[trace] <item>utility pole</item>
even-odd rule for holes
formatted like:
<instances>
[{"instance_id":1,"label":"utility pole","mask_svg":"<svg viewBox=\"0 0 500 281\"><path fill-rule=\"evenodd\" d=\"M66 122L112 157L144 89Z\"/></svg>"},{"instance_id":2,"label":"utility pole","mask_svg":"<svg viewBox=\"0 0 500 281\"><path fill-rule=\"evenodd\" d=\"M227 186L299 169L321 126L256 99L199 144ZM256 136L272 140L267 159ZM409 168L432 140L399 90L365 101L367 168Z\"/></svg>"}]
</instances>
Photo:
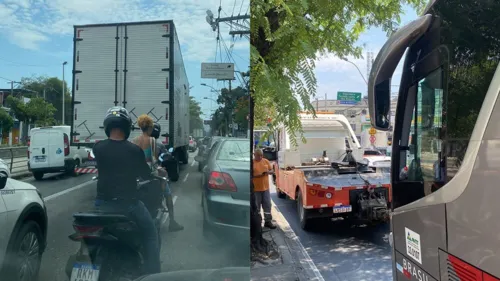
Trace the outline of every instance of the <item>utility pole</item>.
<instances>
[{"instance_id":1,"label":"utility pole","mask_svg":"<svg viewBox=\"0 0 500 281\"><path fill-rule=\"evenodd\" d=\"M65 65L67 64L66 60L64 63L63 61L62 67L63 71L62 76L63 80L62 81L62 124L64 127L65 123L65 87L65 80L64 76L65 72Z\"/></svg>"},{"instance_id":2,"label":"utility pole","mask_svg":"<svg viewBox=\"0 0 500 281\"><path fill-rule=\"evenodd\" d=\"M221 40L220 37L220 23L227 23L230 27L229 34L233 36L239 35L240 37L244 36L249 39L250 31L250 15L247 14L241 15L240 14L227 17L221 17L222 6L219 6L218 11L218 17L214 19L214 15L211 10L207 10L206 15L207 13L206 20L211 27L214 32L217 32L217 41ZM235 129L233 121L234 107L234 103L230 109L230 125L233 138L235 135ZM218 81L223 80L229 80L229 90L230 96L232 89L232 80L234 80L234 75L232 79L217 79Z\"/></svg>"},{"instance_id":3,"label":"utility pole","mask_svg":"<svg viewBox=\"0 0 500 281\"><path fill-rule=\"evenodd\" d=\"M247 36L250 34L250 30L248 20L250 19L250 15L244 14L246 15L240 15L220 18L220 13L223 8L219 7L218 12L218 18L214 18L214 16L211 10L207 10L206 22L211 26L213 31L219 30L221 22L230 22L228 23L231 27L231 30L229 32L230 35L238 35L243 36L243 35ZM238 22L242 19L242 23Z\"/></svg>"}]
</instances>

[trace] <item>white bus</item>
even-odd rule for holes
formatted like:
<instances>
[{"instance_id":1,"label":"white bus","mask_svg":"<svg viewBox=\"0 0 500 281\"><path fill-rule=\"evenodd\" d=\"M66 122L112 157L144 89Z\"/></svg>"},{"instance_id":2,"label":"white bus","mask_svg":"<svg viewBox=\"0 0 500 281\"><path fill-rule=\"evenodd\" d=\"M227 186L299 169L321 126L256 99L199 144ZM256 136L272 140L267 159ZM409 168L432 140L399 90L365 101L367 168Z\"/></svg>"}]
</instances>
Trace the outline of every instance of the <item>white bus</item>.
<instances>
[{"instance_id":1,"label":"white bus","mask_svg":"<svg viewBox=\"0 0 500 281\"><path fill-rule=\"evenodd\" d=\"M499 97L500 83L500 0L438 0L430 2L422 16L394 33L380 51L373 65L369 80L369 107L372 125L378 130L388 130L390 121L390 84L400 84L392 145L391 174L392 196L391 242L393 250L393 262L394 280L436 280L487 281L500 280L500 101ZM394 71L406 51L401 81L391 81Z\"/></svg>"}]
</instances>

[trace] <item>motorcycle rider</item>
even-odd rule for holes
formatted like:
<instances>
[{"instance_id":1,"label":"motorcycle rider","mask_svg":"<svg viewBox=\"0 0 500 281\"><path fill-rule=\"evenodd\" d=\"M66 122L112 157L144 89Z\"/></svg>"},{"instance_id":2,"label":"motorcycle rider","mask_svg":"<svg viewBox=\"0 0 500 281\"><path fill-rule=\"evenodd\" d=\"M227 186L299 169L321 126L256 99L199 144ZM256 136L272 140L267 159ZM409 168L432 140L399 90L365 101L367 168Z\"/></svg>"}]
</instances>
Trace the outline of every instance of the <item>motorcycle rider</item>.
<instances>
[{"instance_id":1,"label":"motorcycle rider","mask_svg":"<svg viewBox=\"0 0 500 281\"><path fill-rule=\"evenodd\" d=\"M142 201L138 200L137 178L152 179L150 167L146 163L144 152L136 145L128 141L132 126L132 122L128 111L124 107L116 106L108 109L103 123L105 132L108 138L95 144L93 151L99 171L97 186L96 204L99 208L122 212L128 215L137 225L141 232L142 243L144 247L145 273L151 275L161 271L159 253L160 253L158 232L150 213Z\"/></svg>"},{"instance_id":2,"label":"motorcycle rider","mask_svg":"<svg viewBox=\"0 0 500 281\"><path fill-rule=\"evenodd\" d=\"M152 137L153 133L157 134L155 131L154 123L151 117L146 114L141 114L137 119L137 123L143 133L132 141L139 146L144 152L147 161L151 168L151 170L157 173L161 176L166 176L167 172L164 168L155 168L156 160L158 156L161 149L157 142L156 138ZM162 188L165 193L166 204L169 212L169 217L170 221L169 226L169 231L173 232L176 231L180 231L185 228L177 222L174 217L174 206L171 191L167 183L168 182L162 182ZM158 132L158 138L159 136L159 130Z\"/></svg>"}]
</instances>

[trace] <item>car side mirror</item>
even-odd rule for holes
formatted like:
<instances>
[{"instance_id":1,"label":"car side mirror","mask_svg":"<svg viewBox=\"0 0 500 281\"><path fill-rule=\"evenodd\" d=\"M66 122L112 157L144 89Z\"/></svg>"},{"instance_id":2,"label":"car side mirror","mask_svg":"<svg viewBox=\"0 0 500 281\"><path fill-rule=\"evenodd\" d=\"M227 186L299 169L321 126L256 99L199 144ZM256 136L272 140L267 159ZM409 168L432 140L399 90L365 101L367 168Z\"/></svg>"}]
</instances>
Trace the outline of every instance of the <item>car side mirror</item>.
<instances>
[{"instance_id":1,"label":"car side mirror","mask_svg":"<svg viewBox=\"0 0 500 281\"><path fill-rule=\"evenodd\" d=\"M7 183L8 175L4 173L0 173L0 189L4 189L5 188Z\"/></svg>"},{"instance_id":2,"label":"car side mirror","mask_svg":"<svg viewBox=\"0 0 500 281\"><path fill-rule=\"evenodd\" d=\"M200 163L202 163L205 159L205 157L198 155L194 157L194 160Z\"/></svg>"}]
</instances>

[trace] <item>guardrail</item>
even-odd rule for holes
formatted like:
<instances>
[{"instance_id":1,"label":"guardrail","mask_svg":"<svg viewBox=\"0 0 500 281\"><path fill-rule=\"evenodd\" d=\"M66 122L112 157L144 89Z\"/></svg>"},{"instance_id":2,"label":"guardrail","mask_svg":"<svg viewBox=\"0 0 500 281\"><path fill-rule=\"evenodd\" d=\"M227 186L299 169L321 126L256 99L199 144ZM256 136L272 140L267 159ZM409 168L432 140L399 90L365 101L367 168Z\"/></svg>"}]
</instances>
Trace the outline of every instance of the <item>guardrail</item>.
<instances>
[{"instance_id":1,"label":"guardrail","mask_svg":"<svg viewBox=\"0 0 500 281\"><path fill-rule=\"evenodd\" d=\"M5 161L9 168L11 173L11 177L15 178L20 176L29 175L30 173L28 170L28 164L27 166L28 160L27 154L28 146L18 146L16 147L12 147L0 148L0 159Z\"/></svg>"}]
</instances>

